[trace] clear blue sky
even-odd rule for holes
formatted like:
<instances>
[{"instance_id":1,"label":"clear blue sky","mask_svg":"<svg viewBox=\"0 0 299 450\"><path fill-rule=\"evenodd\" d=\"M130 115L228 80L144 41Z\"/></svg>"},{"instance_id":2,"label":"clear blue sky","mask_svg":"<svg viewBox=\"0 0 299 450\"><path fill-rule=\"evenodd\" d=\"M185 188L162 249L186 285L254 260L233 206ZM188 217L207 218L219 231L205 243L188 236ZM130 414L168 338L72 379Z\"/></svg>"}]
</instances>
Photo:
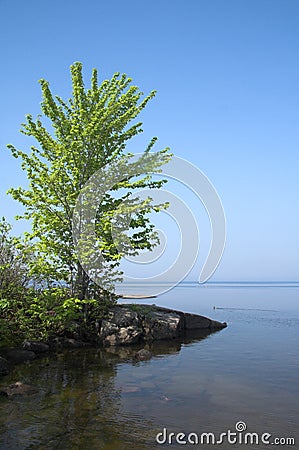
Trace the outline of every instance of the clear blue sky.
<instances>
[{"instance_id":1,"label":"clear blue sky","mask_svg":"<svg viewBox=\"0 0 299 450\"><path fill-rule=\"evenodd\" d=\"M299 155L299 2L295 0L183 0L120 1L106 2L99 0L29 1L0 0L1 32L1 82L0 187L1 214L11 220L22 208L5 194L7 188L27 183L18 161L13 159L5 147L9 142L26 150L32 143L18 131L26 113L39 114L40 93L38 79L45 78L50 82L53 92L66 98L70 90L69 65L75 61L82 61L87 84L93 67L98 68L100 77L107 78L117 71L126 72L145 93L157 88L158 94L143 113L144 137L137 142L141 145L154 135L159 136L159 147L170 146L173 152L195 164L209 177L221 197L227 220L227 245L221 264L213 278L219 280L299 280ZM203 236L202 261L208 248L208 236ZM200 260L189 278L197 278ZM15 225L17 233L24 225Z\"/></svg>"}]
</instances>

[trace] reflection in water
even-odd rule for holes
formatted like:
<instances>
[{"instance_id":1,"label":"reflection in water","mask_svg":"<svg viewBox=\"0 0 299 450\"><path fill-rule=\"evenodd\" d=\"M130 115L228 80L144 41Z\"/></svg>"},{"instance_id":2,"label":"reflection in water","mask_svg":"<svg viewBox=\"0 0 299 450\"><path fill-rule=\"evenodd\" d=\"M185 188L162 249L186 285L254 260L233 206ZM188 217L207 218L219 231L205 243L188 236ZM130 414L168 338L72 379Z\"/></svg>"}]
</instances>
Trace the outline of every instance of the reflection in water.
<instances>
[{"instance_id":1,"label":"reflection in water","mask_svg":"<svg viewBox=\"0 0 299 450\"><path fill-rule=\"evenodd\" d=\"M123 407L126 399L133 401L138 406L145 405L144 399L148 396L153 397L156 407L170 401L157 382L144 377L139 380L134 377L134 370L153 362L138 362L133 358L139 346L99 349L88 349L64 352L48 358L17 367L11 375L1 380L1 388L18 380L38 387L38 393L30 396L15 396L9 399L0 399L0 449L8 450L33 448L52 449L94 449L149 448L154 445L153 439L160 428L151 415L145 416L140 408L138 413L126 414ZM155 358L178 354L183 344L187 345L208 337L208 333L189 333L179 340L155 342L147 346ZM118 371L125 364L133 376L122 383L116 382Z\"/></svg>"}]
</instances>

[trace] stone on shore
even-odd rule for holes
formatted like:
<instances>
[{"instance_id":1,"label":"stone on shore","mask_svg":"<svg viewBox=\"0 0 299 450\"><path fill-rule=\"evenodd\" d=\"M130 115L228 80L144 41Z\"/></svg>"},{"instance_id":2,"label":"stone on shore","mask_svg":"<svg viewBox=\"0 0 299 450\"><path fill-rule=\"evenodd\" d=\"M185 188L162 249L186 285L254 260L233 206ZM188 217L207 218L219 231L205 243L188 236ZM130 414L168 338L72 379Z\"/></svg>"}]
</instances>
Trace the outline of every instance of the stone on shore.
<instances>
[{"instance_id":1,"label":"stone on shore","mask_svg":"<svg viewBox=\"0 0 299 450\"><path fill-rule=\"evenodd\" d=\"M33 341L24 341L23 344L23 349L26 350L32 351L35 353L45 353L49 352L50 348L49 345L43 342Z\"/></svg>"},{"instance_id":2,"label":"stone on shore","mask_svg":"<svg viewBox=\"0 0 299 450\"><path fill-rule=\"evenodd\" d=\"M145 340L152 340L171 339L179 337L179 336L183 330L183 323L180 315L175 312L151 311L149 314L145 315L142 322L144 333Z\"/></svg>"},{"instance_id":3,"label":"stone on shore","mask_svg":"<svg viewBox=\"0 0 299 450\"><path fill-rule=\"evenodd\" d=\"M224 328L228 325L202 316L152 305L140 304L120 304L111 307L105 317L97 322L96 330L90 334L90 340L87 336L86 342L78 339L77 333L73 336L52 336L47 343L27 340L23 344L23 348L0 348L0 375L7 375L10 371L11 366L33 360L46 354L51 351L57 351L61 349L76 349L90 346L94 344L110 347L148 343L161 340L174 340L181 337L185 338L186 334L191 332L202 333L206 336L210 333ZM143 349L136 353L134 359L139 360L150 359L151 355L147 350ZM16 393L22 391L20 386L10 388Z\"/></svg>"},{"instance_id":4,"label":"stone on shore","mask_svg":"<svg viewBox=\"0 0 299 450\"><path fill-rule=\"evenodd\" d=\"M152 305L128 305L124 304L115 306L111 309L106 318L103 320L99 329L99 340L105 346L124 345L157 340L170 339L174 339L183 335L185 331L194 330L204 330L212 332L227 327L226 323L218 322L202 316L169 309Z\"/></svg>"},{"instance_id":5,"label":"stone on shore","mask_svg":"<svg viewBox=\"0 0 299 450\"><path fill-rule=\"evenodd\" d=\"M1 348L0 351L1 356L5 358L8 362L13 364L17 364L33 360L37 357L36 353L32 351L16 348Z\"/></svg>"},{"instance_id":6,"label":"stone on shore","mask_svg":"<svg viewBox=\"0 0 299 450\"><path fill-rule=\"evenodd\" d=\"M65 337L63 336L53 336L49 339L48 343L49 349L53 351L57 351L65 348L66 349L76 349L86 347L90 347L91 344L89 342L85 342L78 339Z\"/></svg>"},{"instance_id":7,"label":"stone on shore","mask_svg":"<svg viewBox=\"0 0 299 450\"><path fill-rule=\"evenodd\" d=\"M114 307L108 314L106 319L102 320L102 322L99 334L101 340L104 345L123 345L136 343L140 341L143 332L141 319L136 312L126 308L118 307Z\"/></svg>"}]
</instances>

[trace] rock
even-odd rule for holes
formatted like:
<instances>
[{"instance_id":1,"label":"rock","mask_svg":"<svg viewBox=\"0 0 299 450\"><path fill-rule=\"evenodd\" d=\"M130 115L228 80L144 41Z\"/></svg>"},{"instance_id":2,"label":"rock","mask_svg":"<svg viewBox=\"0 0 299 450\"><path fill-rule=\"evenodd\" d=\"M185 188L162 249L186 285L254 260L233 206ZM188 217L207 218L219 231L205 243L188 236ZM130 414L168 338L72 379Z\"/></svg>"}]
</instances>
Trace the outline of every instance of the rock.
<instances>
[{"instance_id":1,"label":"rock","mask_svg":"<svg viewBox=\"0 0 299 450\"><path fill-rule=\"evenodd\" d=\"M55 336L51 336L48 341L48 346L49 344L50 349L55 351L60 350L63 348L63 343L64 339L63 337Z\"/></svg>"},{"instance_id":2,"label":"rock","mask_svg":"<svg viewBox=\"0 0 299 450\"><path fill-rule=\"evenodd\" d=\"M119 329L114 331L110 334L105 331L106 336L105 337L103 341L104 345L125 345L137 343L140 339L142 332L134 327L123 327Z\"/></svg>"},{"instance_id":3,"label":"rock","mask_svg":"<svg viewBox=\"0 0 299 450\"><path fill-rule=\"evenodd\" d=\"M69 338L60 336L55 337L53 336L49 339L48 344L50 349L56 351L64 349L73 349L86 347L90 347L90 343L79 340L73 338Z\"/></svg>"},{"instance_id":4,"label":"rock","mask_svg":"<svg viewBox=\"0 0 299 450\"><path fill-rule=\"evenodd\" d=\"M119 359L127 360L131 360L134 356L135 353L131 346L107 346L106 345L105 350L106 355L116 356Z\"/></svg>"},{"instance_id":5,"label":"rock","mask_svg":"<svg viewBox=\"0 0 299 450\"><path fill-rule=\"evenodd\" d=\"M70 338L63 338L62 344L63 348L72 349L78 348L89 347L90 345L89 343L77 340Z\"/></svg>"},{"instance_id":6,"label":"rock","mask_svg":"<svg viewBox=\"0 0 299 450\"><path fill-rule=\"evenodd\" d=\"M23 349L35 352L36 353L45 353L49 352L50 348L48 344L42 342L34 341L24 341L23 344Z\"/></svg>"},{"instance_id":7,"label":"rock","mask_svg":"<svg viewBox=\"0 0 299 450\"><path fill-rule=\"evenodd\" d=\"M148 311L138 312L130 310L129 307L114 307L106 319L102 320L102 324L100 332L101 339L104 345L124 345L137 343L141 341L165 339L171 339L179 336L182 327L180 315L174 313L154 310L152 306Z\"/></svg>"},{"instance_id":8,"label":"rock","mask_svg":"<svg viewBox=\"0 0 299 450\"><path fill-rule=\"evenodd\" d=\"M10 397L17 395L31 395L37 393L38 391L36 388L30 385L24 384L19 381L15 383L10 385L6 388L2 390L0 394L3 396Z\"/></svg>"},{"instance_id":9,"label":"rock","mask_svg":"<svg viewBox=\"0 0 299 450\"><path fill-rule=\"evenodd\" d=\"M156 307L157 310L163 312L175 313L179 315L182 320L182 330L218 330L227 327L226 323L219 322L197 314L185 313L184 312L161 307Z\"/></svg>"},{"instance_id":10,"label":"rock","mask_svg":"<svg viewBox=\"0 0 299 450\"><path fill-rule=\"evenodd\" d=\"M151 359L153 355L152 354L151 352L145 349L142 349L137 352L136 351L135 356L134 354L135 359L142 361Z\"/></svg>"},{"instance_id":11,"label":"rock","mask_svg":"<svg viewBox=\"0 0 299 450\"><path fill-rule=\"evenodd\" d=\"M116 306L109 312L107 317L102 322L99 335L102 342L105 346L114 345L124 345L138 343L142 335L141 320L137 313L127 308L118 307Z\"/></svg>"},{"instance_id":12,"label":"rock","mask_svg":"<svg viewBox=\"0 0 299 450\"><path fill-rule=\"evenodd\" d=\"M22 363L28 361L34 360L37 356L35 352L22 349L15 348L1 348L0 350L0 354L11 363L16 364Z\"/></svg>"},{"instance_id":13,"label":"rock","mask_svg":"<svg viewBox=\"0 0 299 450\"><path fill-rule=\"evenodd\" d=\"M223 328L227 325L210 319L203 316L188 313L184 313L184 323L185 321L184 327L186 330L205 329L219 329Z\"/></svg>"},{"instance_id":14,"label":"rock","mask_svg":"<svg viewBox=\"0 0 299 450\"><path fill-rule=\"evenodd\" d=\"M164 308L153 305L127 305L123 304L112 307L108 314L101 322L101 326L98 333L100 341L104 346L114 346L132 344L143 342L178 338L186 332L190 330L201 330L208 333L225 327L226 323L221 323L202 316Z\"/></svg>"},{"instance_id":15,"label":"rock","mask_svg":"<svg viewBox=\"0 0 299 450\"><path fill-rule=\"evenodd\" d=\"M111 307L105 317L98 320L96 329L98 338L96 342L106 347L110 347L144 343L156 341L169 340L179 342L178 338L185 339L186 334L191 332L202 333L204 338L211 332L225 328L228 324L218 322L202 316L152 305L138 304L130 305L124 304ZM35 359L39 355L45 354L51 350L68 349L76 349L90 346L95 341L82 334L78 327L77 336L81 335L85 341L67 335L51 336L47 343L35 341L24 341L22 349L0 348L0 375L8 374L9 365L21 363ZM139 360L150 359L151 355L147 350L143 349L133 355L136 348L128 355L123 355L124 358ZM174 345L168 342L167 347ZM177 351L176 344L173 351Z\"/></svg>"},{"instance_id":16,"label":"rock","mask_svg":"<svg viewBox=\"0 0 299 450\"><path fill-rule=\"evenodd\" d=\"M153 340L172 339L178 337L183 328L181 316L173 312L156 311L152 311L144 318L143 322L143 326L146 340Z\"/></svg>"},{"instance_id":17,"label":"rock","mask_svg":"<svg viewBox=\"0 0 299 450\"><path fill-rule=\"evenodd\" d=\"M9 366L8 361L4 358L0 357L0 376L7 375L9 372Z\"/></svg>"}]
</instances>

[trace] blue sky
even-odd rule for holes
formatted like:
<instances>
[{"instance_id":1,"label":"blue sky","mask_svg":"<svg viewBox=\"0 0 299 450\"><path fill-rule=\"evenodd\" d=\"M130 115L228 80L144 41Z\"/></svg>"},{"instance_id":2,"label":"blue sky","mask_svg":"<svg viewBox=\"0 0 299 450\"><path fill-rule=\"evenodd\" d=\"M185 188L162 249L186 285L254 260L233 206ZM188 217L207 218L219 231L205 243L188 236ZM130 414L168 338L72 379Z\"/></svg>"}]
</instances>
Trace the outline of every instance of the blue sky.
<instances>
[{"instance_id":1,"label":"blue sky","mask_svg":"<svg viewBox=\"0 0 299 450\"><path fill-rule=\"evenodd\" d=\"M21 210L20 206L5 194L8 187L26 184L25 175L5 148L7 142L28 150L32 142L18 131L26 113L37 115L41 98L38 78L48 79L54 93L66 98L70 92L69 65L75 61L82 61L87 85L93 67L98 68L100 78L110 78L115 71L126 72L145 93L157 88L158 94L143 113L144 133L132 146L139 152L153 135L159 136L159 147L170 146L172 152L192 162L208 176L220 195L227 219L227 244L222 261L213 278L219 280L299 280L299 179L298 175L299 113L299 27L299 3L295 0L229 0L225 1L213 0L153 0L149 2L115 0L109 3L102 1L16 1L0 0L2 68L0 74L1 89L0 182L1 213L11 221ZM208 221L202 208L191 195L185 198L200 220L202 246L199 260L188 279L197 278L209 246ZM15 232L23 230L25 225L16 224Z\"/></svg>"}]
</instances>

